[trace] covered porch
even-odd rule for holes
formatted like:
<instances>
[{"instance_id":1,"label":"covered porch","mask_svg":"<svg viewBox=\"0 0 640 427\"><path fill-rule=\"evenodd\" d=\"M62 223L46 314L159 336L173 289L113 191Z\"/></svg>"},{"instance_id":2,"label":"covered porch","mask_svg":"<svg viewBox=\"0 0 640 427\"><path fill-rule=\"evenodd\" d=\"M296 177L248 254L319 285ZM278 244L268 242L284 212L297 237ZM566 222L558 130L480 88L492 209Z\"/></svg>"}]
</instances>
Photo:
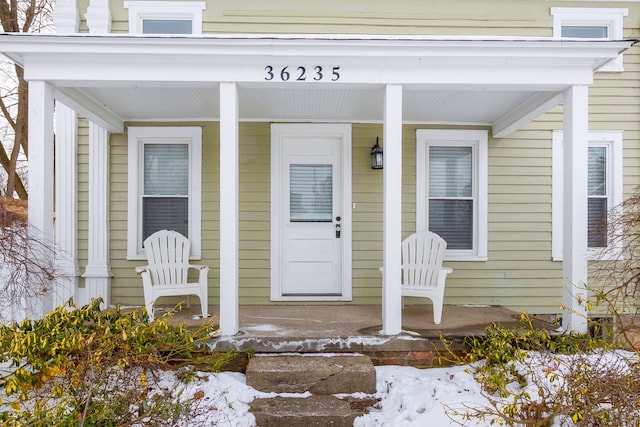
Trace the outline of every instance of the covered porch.
<instances>
[{"instance_id":1,"label":"covered porch","mask_svg":"<svg viewBox=\"0 0 640 427\"><path fill-rule=\"evenodd\" d=\"M382 336L402 335L403 325L400 290L400 245L402 234L402 125L408 123L490 127L493 138L504 138L560 103L564 105L564 196L563 326L568 330L586 331L585 286L587 279L587 165L588 89L595 71L633 44L626 41L599 41L420 37L248 35L173 38L117 36L0 35L3 53L24 67L29 86L30 195L29 216L35 234L56 243L60 249L60 265L76 278L81 271L77 261L76 172L75 113L90 119L88 261L84 267L86 297L101 296L109 301L111 276L108 221L109 134L124 134L127 122L217 121L220 125L219 198L220 326L225 337L241 333L243 316L239 300L238 210L239 121L286 122L382 123L385 160L383 186L383 284L381 305L369 314L374 328L379 321ZM43 302L44 311L79 293L76 285L56 288L50 302ZM56 110L56 156L58 175L53 180L54 101L59 104ZM350 235L349 203L343 215L343 236ZM350 268L348 255L343 280L350 282ZM54 193L57 219L54 232Z\"/></svg>"},{"instance_id":2,"label":"covered porch","mask_svg":"<svg viewBox=\"0 0 640 427\"><path fill-rule=\"evenodd\" d=\"M494 324L509 328L519 326L520 313L498 306L462 305L445 305L441 325L435 325L432 320L432 305L405 305L402 311L402 328L399 334L391 336L383 335L380 317L381 305L239 305L239 332L234 336L222 336L211 340L212 349L223 351L254 351L258 353L281 353L356 352L368 354L380 363L429 365L437 363L438 351L446 353L443 338L454 348L466 337L481 335L486 328ZM192 306L190 310L184 306L171 317L171 322L195 327L209 321L199 318L199 308ZM552 330L559 328L549 316L531 316L534 327ZM209 306L213 322L217 321L219 306Z\"/></svg>"}]
</instances>

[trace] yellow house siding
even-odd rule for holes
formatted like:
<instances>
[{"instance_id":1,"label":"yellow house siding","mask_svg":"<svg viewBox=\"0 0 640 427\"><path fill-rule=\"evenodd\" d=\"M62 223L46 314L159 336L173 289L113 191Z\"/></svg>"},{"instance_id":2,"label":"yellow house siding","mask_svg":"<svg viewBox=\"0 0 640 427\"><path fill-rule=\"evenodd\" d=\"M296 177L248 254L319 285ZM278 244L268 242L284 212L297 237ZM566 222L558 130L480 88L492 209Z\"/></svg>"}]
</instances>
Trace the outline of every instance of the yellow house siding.
<instances>
[{"instance_id":1,"label":"yellow house siding","mask_svg":"<svg viewBox=\"0 0 640 427\"><path fill-rule=\"evenodd\" d=\"M240 127L239 138L240 142L239 189L239 213L240 217L239 230L239 294L241 299L247 303L265 303L269 302L270 282L270 166L270 125L266 123L242 123Z\"/></svg>"},{"instance_id":2,"label":"yellow house siding","mask_svg":"<svg viewBox=\"0 0 640 427\"><path fill-rule=\"evenodd\" d=\"M79 238L77 243L78 249L78 263L81 268L87 264L87 251L88 247L87 242L88 218L88 170L89 166L88 161L88 122L84 119L78 119L78 142L77 157L78 169L77 173L78 185L78 196L77 194L78 205L77 220L78 234Z\"/></svg>"},{"instance_id":3,"label":"yellow house siding","mask_svg":"<svg viewBox=\"0 0 640 427\"><path fill-rule=\"evenodd\" d=\"M507 138L489 140L488 262L448 262L454 271L447 280L446 303L498 304L534 313L560 313L562 263L551 261L551 137L553 129L562 129L562 107L558 106ZM463 0L451 2L412 0L392 2L374 2L362 0L317 2L265 1L242 1L209 1L203 13L203 33L301 33L467 35L550 37L552 33L551 7L628 7L624 33L627 38L640 38L640 3L595 1L495 0L479 3L475 0ZM270 123L240 123L239 275L241 303L269 303L270 285ZM382 124L354 123L352 136L353 256L353 303L381 303L382 217L383 171L370 170L369 150L379 136L384 147ZM590 129L595 130L624 130L624 196L629 196L640 183L640 57L635 46L624 54L625 73L597 73L590 89ZM141 282L132 269L143 261L126 261L127 213L127 139L124 135L110 135L110 255L113 274L112 303L142 304ZM218 123L194 123L203 127L202 263L210 265L210 302L217 303L219 292L219 129ZM403 237L415 230L416 151L415 130L422 128L440 128L449 126L411 124L403 127ZM88 131L84 121L80 127L78 162L79 194L78 198L79 264L86 265L88 215L87 211ZM112 32L128 32L127 13L122 1L110 1L113 19ZM89 2L81 0L77 5L83 17ZM80 30L87 31L84 20Z\"/></svg>"},{"instance_id":4,"label":"yellow house siding","mask_svg":"<svg viewBox=\"0 0 640 427\"><path fill-rule=\"evenodd\" d=\"M491 7L480 7L472 0L449 2L428 2L416 0L397 2L373 2L362 0L345 2L336 0L325 2L298 2L294 4L285 0L265 2L254 0L240 3L231 1L210 3L204 13L204 32L276 33L397 34L447 34L469 35L480 34L542 36L551 36L551 25L542 26L541 22L550 22L551 18L548 13L541 13L540 1L516 2L505 0L493 1Z\"/></svg>"},{"instance_id":5,"label":"yellow house siding","mask_svg":"<svg viewBox=\"0 0 640 427\"><path fill-rule=\"evenodd\" d=\"M370 151L378 136L382 145L383 130L381 125L372 125L354 124L352 128L352 200L356 207L352 212L352 255L353 263L352 276L354 301L370 304L379 304L381 300L381 275L378 269L381 265L382 253L382 202L383 170L371 170Z\"/></svg>"},{"instance_id":6,"label":"yellow house siding","mask_svg":"<svg viewBox=\"0 0 640 427\"><path fill-rule=\"evenodd\" d=\"M126 134L110 135L109 145L110 149L110 201L109 205L110 259L113 276L111 284L111 296L113 304L143 304L142 282L133 269L137 266L146 264L144 260L126 261L127 238L128 166L127 154L128 148L128 139ZM160 125L175 126L201 126L203 131L202 152L202 259L193 263L210 265L209 280L209 301L216 302L219 295L219 182L219 127L217 123L133 123L127 125L144 126L156 126ZM168 298L160 303L179 302Z\"/></svg>"}]
</instances>

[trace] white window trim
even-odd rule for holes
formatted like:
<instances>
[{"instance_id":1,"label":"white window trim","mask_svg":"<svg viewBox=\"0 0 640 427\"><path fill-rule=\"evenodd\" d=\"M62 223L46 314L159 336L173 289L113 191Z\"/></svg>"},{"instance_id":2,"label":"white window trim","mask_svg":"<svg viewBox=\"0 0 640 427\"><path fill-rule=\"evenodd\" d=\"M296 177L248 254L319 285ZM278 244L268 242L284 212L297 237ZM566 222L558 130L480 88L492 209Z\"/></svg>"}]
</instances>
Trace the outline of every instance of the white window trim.
<instances>
[{"instance_id":1,"label":"white window trim","mask_svg":"<svg viewBox=\"0 0 640 427\"><path fill-rule=\"evenodd\" d=\"M628 15L628 8L574 8L552 7L550 12L553 16L553 38L561 38L561 30L563 26L606 26L608 29L608 39L613 40L623 40L623 18ZM603 66L597 71L612 72L620 72L624 71L623 62L623 55L621 54L616 58Z\"/></svg>"},{"instance_id":2,"label":"white window trim","mask_svg":"<svg viewBox=\"0 0 640 427\"><path fill-rule=\"evenodd\" d=\"M428 145L470 146L474 147L474 177L474 195L477 201L474 205L474 223L473 250L446 250L444 259L448 261L487 261L488 255L488 131L484 130L419 129L416 133L417 142L416 181L416 227L418 231L428 229L428 199L427 195L428 185L427 161Z\"/></svg>"},{"instance_id":3,"label":"white window trim","mask_svg":"<svg viewBox=\"0 0 640 427\"><path fill-rule=\"evenodd\" d=\"M201 259L201 193L202 131L201 127L128 127L128 214L127 237L127 260L146 260L142 245L142 191L144 167L143 148L144 143L148 141L154 143L165 141L169 143L185 143L189 145L189 238L191 245L191 259Z\"/></svg>"},{"instance_id":4,"label":"white window trim","mask_svg":"<svg viewBox=\"0 0 640 427\"><path fill-rule=\"evenodd\" d=\"M206 7L206 2L186 1L124 1L124 7L129 9L129 33L134 34L143 34L143 19L180 19L192 21L192 34L198 35L202 34L202 12Z\"/></svg>"},{"instance_id":5,"label":"white window trim","mask_svg":"<svg viewBox=\"0 0 640 427\"><path fill-rule=\"evenodd\" d=\"M554 130L552 138L552 261L563 261L563 130ZM608 201L608 210L623 202L623 131L619 130L611 131L589 131L589 146L606 146L609 152L607 170L607 186L611 196ZM614 259L620 256L622 249L618 239L612 239L610 235L608 240L617 246L608 246L603 254L603 248L588 248L588 260L601 260ZM615 229L608 232L619 233Z\"/></svg>"}]
</instances>

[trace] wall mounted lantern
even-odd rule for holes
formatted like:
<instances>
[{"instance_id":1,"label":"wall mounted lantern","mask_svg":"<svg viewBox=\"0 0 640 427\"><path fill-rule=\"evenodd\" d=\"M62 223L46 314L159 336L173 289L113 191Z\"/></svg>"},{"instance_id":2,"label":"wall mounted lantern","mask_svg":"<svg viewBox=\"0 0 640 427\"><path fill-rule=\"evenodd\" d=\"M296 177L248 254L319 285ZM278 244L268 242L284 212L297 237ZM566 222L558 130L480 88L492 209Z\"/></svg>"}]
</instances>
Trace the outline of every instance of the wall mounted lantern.
<instances>
[{"instance_id":1,"label":"wall mounted lantern","mask_svg":"<svg viewBox=\"0 0 640 427\"><path fill-rule=\"evenodd\" d=\"M371 169L383 169L383 149L379 145L379 137L376 137L376 144L372 147L371 152Z\"/></svg>"}]
</instances>

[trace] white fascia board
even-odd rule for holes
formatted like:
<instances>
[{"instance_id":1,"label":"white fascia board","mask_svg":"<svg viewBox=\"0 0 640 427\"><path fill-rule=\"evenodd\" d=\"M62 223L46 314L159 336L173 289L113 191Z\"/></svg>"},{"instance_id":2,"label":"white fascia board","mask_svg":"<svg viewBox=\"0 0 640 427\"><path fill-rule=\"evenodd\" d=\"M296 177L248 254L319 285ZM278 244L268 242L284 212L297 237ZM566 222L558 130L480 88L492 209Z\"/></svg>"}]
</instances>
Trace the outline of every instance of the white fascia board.
<instances>
[{"instance_id":1,"label":"white fascia board","mask_svg":"<svg viewBox=\"0 0 640 427\"><path fill-rule=\"evenodd\" d=\"M525 58L545 59L563 61L577 61L582 64L601 58L608 61L632 45L634 41L529 39L499 39L477 38L450 39L427 37L376 36L370 39L365 36L313 35L271 35L267 36L253 35L166 36L100 35L68 35L8 34L0 34L2 52L30 53L39 54L53 53L57 55L70 54L123 55L177 55L182 57L220 55L241 56L326 57L337 58L344 57L397 58L401 57L426 59L451 58L508 58L514 61Z\"/></svg>"},{"instance_id":2,"label":"white fascia board","mask_svg":"<svg viewBox=\"0 0 640 427\"><path fill-rule=\"evenodd\" d=\"M278 72L286 66L292 71L299 67L313 68L319 64L329 72L334 67L340 67L340 79L331 84L448 84L463 87L470 85L489 85L493 88L513 85L536 90L556 90L560 87L591 84L593 71L632 45L635 41L588 41L543 39L449 39L418 37L314 36L256 36L234 35L163 37L65 35L0 34L0 51L25 65L25 78L50 81L57 86L81 86L118 84L129 85L147 82L193 83L200 82L232 81L242 83L279 84L278 76L272 81L266 81L265 68L270 65ZM320 84L309 80L305 82L288 81L288 84L307 85Z\"/></svg>"}]
</instances>

